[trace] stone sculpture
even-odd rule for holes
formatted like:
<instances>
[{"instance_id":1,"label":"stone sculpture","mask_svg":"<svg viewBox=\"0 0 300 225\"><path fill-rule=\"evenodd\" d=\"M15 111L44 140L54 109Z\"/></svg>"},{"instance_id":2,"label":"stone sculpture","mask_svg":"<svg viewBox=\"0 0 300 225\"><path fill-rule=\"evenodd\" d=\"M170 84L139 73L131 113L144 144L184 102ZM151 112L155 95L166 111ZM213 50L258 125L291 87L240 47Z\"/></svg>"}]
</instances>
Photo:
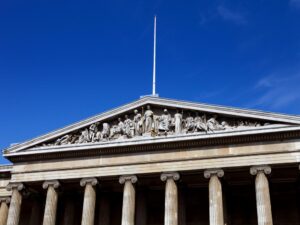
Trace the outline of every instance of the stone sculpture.
<instances>
[{"instance_id":1,"label":"stone sculpture","mask_svg":"<svg viewBox=\"0 0 300 225\"><path fill-rule=\"evenodd\" d=\"M80 130L64 135L49 143L43 144L43 146L91 143L118 139L123 138L127 139L146 136L144 137L163 135L168 135L177 134L175 135L198 133L199 135L204 134L209 134L214 132L226 130L227 131L237 129L245 129L250 127L265 126L271 124L268 122L263 123L259 121L225 118L219 119L217 114L211 115L210 116L205 114L200 115L199 112L188 111L186 117L178 109L170 113L168 109L160 110L159 113L152 111L151 106L147 105L145 113L143 113L143 107L142 109L142 113L139 113L138 109L135 109L131 115L124 115L124 122L120 116L117 121L103 122L101 127L98 121ZM207 116L211 117L207 120Z\"/></svg>"},{"instance_id":2,"label":"stone sculpture","mask_svg":"<svg viewBox=\"0 0 300 225\"><path fill-rule=\"evenodd\" d=\"M143 124L142 115L138 112L137 108L135 111L134 109L134 120L133 118L134 125L135 135L140 136L142 135L143 131Z\"/></svg>"},{"instance_id":3,"label":"stone sculpture","mask_svg":"<svg viewBox=\"0 0 300 225\"><path fill-rule=\"evenodd\" d=\"M185 120L185 129L186 133L193 132L194 132L194 126L195 128L194 123L194 119L191 115L191 113L188 113L188 116Z\"/></svg>"},{"instance_id":4,"label":"stone sculpture","mask_svg":"<svg viewBox=\"0 0 300 225\"><path fill-rule=\"evenodd\" d=\"M159 124L158 129L159 132L167 133L169 130L170 125L171 121L171 115L169 114L167 109L164 109L164 114L160 116L158 120L159 120Z\"/></svg>"},{"instance_id":5,"label":"stone sculpture","mask_svg":"<svg viewBox=\"0 0 300 225\"><path fill-rule=\"evenodd\" d=\"M133 121L127 116L129 115L125 115L124 128L124 133L127 138L131 138L133 137L135 133L135 129Z\"/></svg>"},{"instance_id":6,"label":"stone sculpture","mask_svg":"<svg viewBox=\"0 0 300 225\"><path fill-rule=\"evenodd\" d=\"M217 117L218 117L215 113L212 118L211 118L207 121L207 125L208 131L224 130L225 128L218 122Z\"/></svg>"},{"instance_id":7,"label":"stone sculpture","mask_svg":"<svg viewBox=\"0 0 300 225\"><path fill-rule=\"evenodd\" d=\"M196 112L196 117L194 119L195 127L196 131L204 131L206 132L208 128L207 125L206 121L206 117L204 114L203 117L200 117L198 112Z\"/></svg>"},{"instance_id":8,"label":"stone sculpture","mask_svg":"<svg viewBox=\"0 0 300 225\"><path fill-rule=\"evenodd\" d=\"M177 111L174 115L174 120L175 134L180 134L182 131L182 121L183 123L182 118L182 114L179 113L179 110L177 110Z\"/></svg>"},{"instance_id":9,"label":"stone sculpture","mask_svg":"<svg viewBox=\"0 0 300 225\"><path fill-rule=\"evenodd\" d=\"M152 131L153 127L153 121L154 123L153 119L154 119L153 117L154 115L152 110L151 109L150 105L147 105L147 110L145 111L144 118L145 122L144 127L144 132L146 133L150 133Z\"/></svg>"}]
</instances>

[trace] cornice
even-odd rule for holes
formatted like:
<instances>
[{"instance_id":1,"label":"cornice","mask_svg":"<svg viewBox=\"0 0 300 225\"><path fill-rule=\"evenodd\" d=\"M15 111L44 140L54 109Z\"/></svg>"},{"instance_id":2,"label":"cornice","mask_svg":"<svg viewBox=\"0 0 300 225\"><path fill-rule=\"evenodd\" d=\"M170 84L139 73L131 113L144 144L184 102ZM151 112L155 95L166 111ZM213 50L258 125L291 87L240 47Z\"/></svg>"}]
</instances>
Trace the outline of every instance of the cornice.
<instances>
[{"instance_id":1,"label":"cornice","mask_svg":"<svg viewBox=\"0 0 300 225\"><path fill-rule=\"evenodd\" d=\"M281 141L285 140L300 139L300 127L298 126L271 130L269 128L267 133L266 130L259 132L255 130L251 132L248 131L243 133L239 131L239 134L215 135L210 138L203 138L202 136L194 137L185 137L181 139L180 138L170 141L162 141L151 139L146 142L133 144L123 145L118 144L114 145L104 145L102 146L89 144L89 145L66 148L49 149L46 153L44 149L34 150L30 152L24 152L23 154L17 153L6 157L13 162L20 162L42 160L69 158L75 158L90 157L109 154L134 153L143 152L165 151L208 146L212 146L249 143L260 142Z\"/></svg>"}]
</instances>

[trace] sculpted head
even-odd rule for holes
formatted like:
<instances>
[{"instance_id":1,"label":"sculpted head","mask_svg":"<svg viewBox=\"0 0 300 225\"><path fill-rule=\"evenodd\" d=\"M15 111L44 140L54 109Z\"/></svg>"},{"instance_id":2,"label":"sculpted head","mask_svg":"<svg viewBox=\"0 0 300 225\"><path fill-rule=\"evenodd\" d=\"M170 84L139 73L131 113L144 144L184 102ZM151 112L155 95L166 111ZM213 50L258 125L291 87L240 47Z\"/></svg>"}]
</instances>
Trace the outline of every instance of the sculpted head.
<instances>
[{"instance_id":1,"label":"sculpted head","mask_svg":"<svg viewBox=\"0 0 300 225\"><path fill-rule=\"evenodd\" d=\"M138 114L138 110L136 108L134 111L134 114Z\"/></svg>"},{"instance_id":2,"label":"sculpted head","mask_svg":"<svg viewBox=\"0 0 300 225\"><path fill-rule=\"evenodd\" d=\"M128 115L126 113L125 118L126 119L128 119Z\"/></svg>"},{"instance_id":3,"label":"sculpted head","mask_svg":"<svg viewBox=\"0 0 300 225\"><path fill-rule=\"evenodd\" d=\"M150 110L151 108L151 106L149 105L147 105L147 109Z\"/></svg>"},{"instance_id":4,"label":"sculpted head","mask_svg":"<svg viewBox=\"0 0 300 225\"><path fill-rule=\"evenodd\" d=\"M167 114L168 112L168 110L166 109L164 109L164 113Z\"/></svg>"}]
</instances>

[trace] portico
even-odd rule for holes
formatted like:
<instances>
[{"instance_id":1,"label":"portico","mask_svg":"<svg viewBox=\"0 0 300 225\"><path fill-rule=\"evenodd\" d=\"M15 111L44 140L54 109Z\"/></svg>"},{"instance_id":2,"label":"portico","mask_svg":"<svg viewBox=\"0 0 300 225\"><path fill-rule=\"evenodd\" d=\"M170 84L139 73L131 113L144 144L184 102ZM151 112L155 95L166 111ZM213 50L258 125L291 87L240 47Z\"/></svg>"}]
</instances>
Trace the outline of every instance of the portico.
<instances>
[{"instance_id":1,"label":"portico","mask_svg":"<svg viewBox=\"0 0 300 225\"><path fill-rule=\"evenodd\" d=\"M285 220L290 225L298 224L300 220L297 213L300 208L297 200L300 195L299 178L300 140L300 118L296 117L242 110L236 110L164 99L148 97L79 123L7 149L3 154L14 163L6 172L6 183L1 186L0 190L6 188L6 199L1 202L0 214L4 221L7 214L7 225L36 224L53 225L57 224L112 225L182 225L205 224L217 225L230 224L257 224L261 225L282 224ZM144 124L138 119L144 117L147 122L147 133L140 135ZM180 114L176 120L172 120L175 114ZM143 112L144 108L148 110L147 114ZM277 213L285 210L285 214Z\"/></svg>"}]
</instances>

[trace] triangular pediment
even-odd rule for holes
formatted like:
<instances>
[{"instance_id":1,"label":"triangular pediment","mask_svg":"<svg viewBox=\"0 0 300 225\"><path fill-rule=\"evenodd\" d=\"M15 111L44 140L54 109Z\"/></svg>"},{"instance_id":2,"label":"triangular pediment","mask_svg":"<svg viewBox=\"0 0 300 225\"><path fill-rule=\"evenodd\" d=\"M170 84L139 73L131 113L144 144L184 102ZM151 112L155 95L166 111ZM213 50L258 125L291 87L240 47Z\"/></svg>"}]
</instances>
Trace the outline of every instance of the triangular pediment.
<instances>
[{"instance_id":1,"label":"triangular pediment","mask_svg":"<svg viewBox=\"0 0 300 225\"><path fill-rule=\"evenodd\" d=\"M201 137L208 137L218 134L235 133L245 131L260 131L265 129L285 127L291 127L300 126L300 117L249 110L218 106L181 101L154 97L145 97L138 100L120 107L84 120L61 129L25 142L8 148L3 153L7 156L31 149L57 149L68 146L103 145L130 141L141 142L155 139L170 138L181 138L186 136Z\"/></svg>"}]
</instances>

